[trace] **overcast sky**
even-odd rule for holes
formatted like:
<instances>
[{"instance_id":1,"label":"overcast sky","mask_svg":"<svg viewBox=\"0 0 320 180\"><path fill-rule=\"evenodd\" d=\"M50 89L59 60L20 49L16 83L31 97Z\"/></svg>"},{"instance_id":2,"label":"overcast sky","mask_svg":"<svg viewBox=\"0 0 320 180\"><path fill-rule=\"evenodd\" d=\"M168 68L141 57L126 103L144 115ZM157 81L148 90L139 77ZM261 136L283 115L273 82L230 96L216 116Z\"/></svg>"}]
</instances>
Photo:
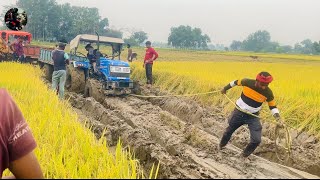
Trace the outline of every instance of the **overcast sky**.
<instances>
[{"instance_id":1,"label":"overcast sky","mask_svg":"<svg viewBox=\"0 0 320 180\"><path fill-rule=\"evenodd\" d=\"M157 41L166 42L172 26L187 25L201 28L204 33L208 34L214 44L222 44L229 45L234 40L243 40L251 33L261 29L269 31L271 34L272 40L280 42L282 44L288 44L292 45L305 39L309 38L314 41L320 41L320 0L57 0L57 2L62 3L70 2L70 5L94 7L98 8L102 17L107 17L111 27L124 31L137 30L142 30L147 32L151 41ZM8 4L8 1L0 0L0 5ZM13 3L16 0L8 0Z\"/></svg>"}]
</instances>

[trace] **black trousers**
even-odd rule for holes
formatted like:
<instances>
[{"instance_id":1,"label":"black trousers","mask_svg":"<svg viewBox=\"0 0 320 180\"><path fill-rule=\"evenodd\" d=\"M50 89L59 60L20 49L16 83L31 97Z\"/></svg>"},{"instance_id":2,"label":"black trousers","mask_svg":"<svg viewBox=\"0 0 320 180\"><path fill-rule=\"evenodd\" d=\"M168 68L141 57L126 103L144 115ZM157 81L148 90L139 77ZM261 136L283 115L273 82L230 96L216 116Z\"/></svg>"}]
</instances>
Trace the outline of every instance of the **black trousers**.
<instances>
[{"instance_id":1,"label":"black trousers","mask_svg":"<svg viewBox=\"0 0 320 180\"><path fill-rule=\"evenodd\" d=\"M152 74L152 68L153 64L146 64L145 67L146 70L147 84L152 84L153 83Z\"/></svg>"},{"instance_id":2,"label":"black trousers","mask_svg":"<svg viewBox=\"0 0 320 180\"><path fill-rule=\"evenodd\" d=\"M240 127L245 124L247 124L249 128L250 132L250 142L244 150L243 152L244 156L249 156L258 147L261 142L261 138L262 128L259 118L252 116L242 112L237 109L235 109L229 119L229 125L226 129L221 140L220 145L220 146L224 146L228 143L231 138L232 134Z\"/></svg>"}]
</instances>

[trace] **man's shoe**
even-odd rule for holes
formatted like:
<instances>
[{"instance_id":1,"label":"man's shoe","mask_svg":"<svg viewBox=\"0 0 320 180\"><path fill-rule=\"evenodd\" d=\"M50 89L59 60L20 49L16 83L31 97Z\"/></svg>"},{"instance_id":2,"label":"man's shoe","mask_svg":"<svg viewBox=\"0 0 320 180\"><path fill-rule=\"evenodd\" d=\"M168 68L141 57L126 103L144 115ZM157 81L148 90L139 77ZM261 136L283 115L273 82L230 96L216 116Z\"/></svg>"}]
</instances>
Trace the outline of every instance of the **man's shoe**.
<instances>
[{"instance_id":1,"label":"man's shoe","mask_svg":"<svg viewBox=\"0 0 320 180\"><path fill-rule=\"evenodd\" d=\"M222 150L226 148L224 147L227 145L223 145L219 144L218 148L220 149L218 150Z\"/></svg>"},{"instance_id":2,"label":"man's shoe","mask_svg":"<svg viewBox=\"0 0 320 180\"><path fill-rule=\"evenodd\" d=\"M243 152L241 153L241 157L246 158L250 156L248 155Z\"/></svg>"}]
</instances>

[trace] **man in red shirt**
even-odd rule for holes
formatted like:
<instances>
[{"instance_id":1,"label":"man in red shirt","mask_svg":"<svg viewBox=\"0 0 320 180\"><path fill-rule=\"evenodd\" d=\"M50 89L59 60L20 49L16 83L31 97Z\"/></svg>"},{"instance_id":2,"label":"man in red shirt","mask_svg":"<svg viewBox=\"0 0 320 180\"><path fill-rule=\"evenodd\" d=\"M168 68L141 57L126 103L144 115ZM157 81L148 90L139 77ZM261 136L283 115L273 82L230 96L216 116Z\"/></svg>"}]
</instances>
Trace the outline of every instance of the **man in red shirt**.
<instances>
[{"instance_id":1,"label":"man in red shirt","mask_svg":"<svg viewBox=\"0 0 320 180\"><path fill-rule=\"evenodd\" d=\"M15 103L6 90L0 88L0 154L0 177L1 179L4 170L8 168L13 174L16 178L20 179L44 178L38 161L33 151L36 147L36 143L33 137L29 127L17 105ZM8 178L14 178L13 176Z\"/></svg>"},{"instance_id":2,"label":"man in red shirt","mask_svg":"<svg viewBox=\"0 0 320 180\"><path fill-rule=\"evenodd\" d=\"M149 88L150 88L153 82L152 79L152 71L153 61L154 61L158 58L158 54L151 46L151 42L149 41L146 42L146 46L147 48L146 53L143 66L146 70L147 83L148 87Z\"/></svg>"}]
</instances>

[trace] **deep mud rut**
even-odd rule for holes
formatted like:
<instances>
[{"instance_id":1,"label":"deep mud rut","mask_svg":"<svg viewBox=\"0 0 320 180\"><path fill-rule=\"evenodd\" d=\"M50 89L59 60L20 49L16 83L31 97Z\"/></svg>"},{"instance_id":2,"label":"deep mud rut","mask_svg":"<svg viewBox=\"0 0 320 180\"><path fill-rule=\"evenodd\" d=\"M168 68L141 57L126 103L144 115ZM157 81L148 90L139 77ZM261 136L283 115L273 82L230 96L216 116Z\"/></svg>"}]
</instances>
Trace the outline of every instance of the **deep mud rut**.
<instances>
[{"instance_id":1,"label":"deep mud rut","mask_svg":"<svg viewBox=\"0 0 320 180\"><path fill-rule=\"evenodd\" d=\"M217 148L223 131L227 125L227 118L222 114L218 108L202 107L193 100L181 98L172 98L142 99L130 96L122 97L111 97L99 98L99 102L91 97L84 99L82 94L67 92L66 96L82 120L87 119L97 137L106 136L109 146L114 146L120 137L125 146L129 147L134 151L136 158L138 158L146 171L148 172L153 163L161 162L158 178L319 178L319 177L308 173L319 175L320 169L319 154L320 146L315 139L304 134L300 135L294 142L294 157L287 165L292 167L285 166L269 161L269 160L277 162L274 151L274 147L272 139L272 132L273 126L264 123L263 141L259 148L255 151L255 155L251 155L249 159L245 160L239 156L243 148L249 141L249 136L246 127L240 129L234 134L230 143L224 150L220 151ZM159 91L155 90L150 91L145 89L142 91L147 94L154 94L158 95ZM107 129L106 133L102 134L105 128Z\"/></svg>"}]
</instances>

